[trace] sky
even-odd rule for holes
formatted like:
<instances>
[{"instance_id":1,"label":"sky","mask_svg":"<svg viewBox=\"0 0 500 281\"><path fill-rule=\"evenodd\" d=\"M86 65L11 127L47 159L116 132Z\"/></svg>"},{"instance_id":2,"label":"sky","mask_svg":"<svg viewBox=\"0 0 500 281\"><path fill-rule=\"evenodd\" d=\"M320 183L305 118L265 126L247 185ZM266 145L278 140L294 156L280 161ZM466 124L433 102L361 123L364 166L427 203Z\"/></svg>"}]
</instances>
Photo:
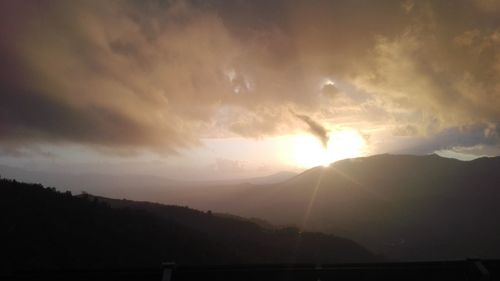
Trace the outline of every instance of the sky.
<instances>
[{"instance_id":1,"label":"sky","mask_svg":"<svg viewBox=\"0 0 500 281\"><path fill-rule=\"evenodd\" d=\"M367 156L381 153L408 154L437 154L466 160L500 154L500 0L372 1L367 0L333 1L264 0L78 1L19 0L0 2L0 165L50 171L156 175L185 179L211 179L260 176L281 171L299 171L345 158Z\"/></svg>"}]
</instances>

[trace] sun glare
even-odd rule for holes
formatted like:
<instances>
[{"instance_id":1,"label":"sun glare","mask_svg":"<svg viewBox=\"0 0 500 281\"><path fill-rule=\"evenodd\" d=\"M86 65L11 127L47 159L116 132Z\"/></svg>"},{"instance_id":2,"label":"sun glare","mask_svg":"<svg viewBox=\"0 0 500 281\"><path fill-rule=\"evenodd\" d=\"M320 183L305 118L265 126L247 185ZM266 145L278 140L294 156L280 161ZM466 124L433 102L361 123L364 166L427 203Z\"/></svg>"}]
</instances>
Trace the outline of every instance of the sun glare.
<instances>
[{"instance_id":1,"label":"sun glare","mask_svg":"<svg viewBox=\"0 0 500 281\"><path fill-rule=\"evenodd\" d=\"M310 135L297 135L291 137L291 150L293 164L300 167L307 168L318 166L327 166L336 161L348 158L358 157L363 155L364 149L366 144L364 139L357 131L349 129L345 129L330 133L330 139L326 148L321 143L318 139Z\"/></svg>"}]
</instances>

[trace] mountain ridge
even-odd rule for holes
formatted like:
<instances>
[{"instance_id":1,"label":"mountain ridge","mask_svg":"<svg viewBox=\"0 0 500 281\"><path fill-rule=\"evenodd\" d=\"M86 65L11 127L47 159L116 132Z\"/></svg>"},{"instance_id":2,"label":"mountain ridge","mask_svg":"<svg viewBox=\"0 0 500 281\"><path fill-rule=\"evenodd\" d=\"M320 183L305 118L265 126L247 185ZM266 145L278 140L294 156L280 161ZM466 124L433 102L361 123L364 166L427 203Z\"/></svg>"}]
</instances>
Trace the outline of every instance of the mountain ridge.
<instances>
[{"instance_id":1,"label":"mountain ridge","mask_svg":"<svg viewBox=\"0 0 500 281\"><path fill-rule=\"evenodd\" d=\"M292 262L325 263L356 261L380 261L381 259L349 239L319 233L301 232L294 228L265 229L253 222L218 216L185 207L119 200L113 202L125 202L128 206L112 207L101 199L88 195L73 196L70 192L59 192L52 188L46 188L38 184L27 184L12 180L0 179L0 247L2 251L0 258L0 271L47 269L110 268L123 267L134 268L159 266L161 262L172 261L181 264L283 263ZM136 209L133 204L140 205ZM154 208L162 212L154 212Z\"/></svg>"},{"instance_id":2,"label":"mountain ridge","mask_svg":"<svg viewBox=\"0 0 500 281\"><path fill-rule=\"evenodd\" d=\"M256 216L277 224L294 224L308 230L339 234L351 238L372 250L397 259L409 260L465 258L471 255L476 256L497 257L500 252L500 243L496 243L494 237L500 233L500 224L489 219L490 213L500 213L500 157L486 157L468 161L446 158L435 155L415 156L414 155L381 155L338 161L327 167L315 167L304 172L284 183L249 188L225 195L218 200L214 198L212 202L199 202L201 208L218 208L217 211L228 212L244 216Z\"/></svg>"}]
</instances>

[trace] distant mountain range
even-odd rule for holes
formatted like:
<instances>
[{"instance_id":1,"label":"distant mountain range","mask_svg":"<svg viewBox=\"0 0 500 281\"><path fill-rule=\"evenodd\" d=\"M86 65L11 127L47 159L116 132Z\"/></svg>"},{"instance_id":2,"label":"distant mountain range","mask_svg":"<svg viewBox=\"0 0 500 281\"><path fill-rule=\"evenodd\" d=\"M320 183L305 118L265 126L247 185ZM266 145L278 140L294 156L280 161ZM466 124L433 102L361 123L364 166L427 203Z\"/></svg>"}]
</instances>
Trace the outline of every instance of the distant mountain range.
<instances>
[{"instance_id":1,"label":"distant mountain range","mask_svg":"<svg viewBox=\"0 0 500 281\"><path fill-rule=\"evenodd\" d=\"M266 227L248 220L232 216L215 214L182 207L96 197L86 194L74 196L69 192L64 193L36 184L26 184L12 180L0 179L0 271L44 269L132 268L149 267L159 267L162 261L171 261L182 264L273 263L299 262L318 263L376 261L381 259L350 240L331 235L299 231L295 228L282 228Z\"/></svg>"},{"instance_id":2,"label":"distant mountain range","mask_svg":"<svg viewBox=\"0 0 500 281\"><path fill-rule=\"evenodd\" d=\"M115 198L125 198L144 201L167 202L173 202L179 194L179 201L186 196L184 195L193 192L197 193L198 189L210 186L217 187L217 189L225 192L225 186L233 190L235 186L251 184L255 185L276 183L284 181L297 175L297 173L285 171L259 177L218 180L212 180L208 181L200 180L180 180L159 176L135 174L80 173L51 172L0 165L0 177L15 179L26 182L34 182L49 186L55 186L60 190L64 191L68 190L74 193L80 193L84 191L88 193Z\"/></svg>"},{"instance_id":3,"label":"distant mountain range","mask_svg":"<svg viewBox=\"0 0 500 281\"><path fill-rule=\"evenodd\" d=\"M236 215L225 215L225 219L241 221L239 217L256 218L244 223L254 223L265 229L277 230L281 227L293 226L305 231L322 232L349 238L366 247L372 252L396 260L428 260L461 259L471 257L500 258L500 221L496 217L500 212L500 157L482 158L471 161L462 161L431 155L423 156L401 155L377 155L339 161L327 167L316 167L297 175L287 174L277 182L254 181L238 182L209 182L194 186L185 185L181 182L165 182L165 187L157 186L153 188L144 183L144 178L129 176L113 183L114 189L92 187L92 176L88 181L90 187L81 189L107 197L152 201L191 207L199 210ZM158 210L165 207L144 203L106 199L106 203L114 207L145 208L149 212L164 217Z\"/></svg>"},{"instance_id":4,"label":"distant mountain range","mask_svg":"<svg viewBox=\"0 0 500 281\"><path fill-rule=\"evenodd\" d=\"M396 155L378 155L376 156L339 161L327 167L316 167L282 183L260 186L248 186L218 195L184 200L194 207L232 213L249 217L259 217L281 225L296 225L308 230L332 233L351 238L374 251L389 257L405 260L460 259L475 256L487 258L500 258L500 221L497 217L500 212L500 158L482 158L466 162L432 155L424 156Z\"/></svg>"}]
</instances>

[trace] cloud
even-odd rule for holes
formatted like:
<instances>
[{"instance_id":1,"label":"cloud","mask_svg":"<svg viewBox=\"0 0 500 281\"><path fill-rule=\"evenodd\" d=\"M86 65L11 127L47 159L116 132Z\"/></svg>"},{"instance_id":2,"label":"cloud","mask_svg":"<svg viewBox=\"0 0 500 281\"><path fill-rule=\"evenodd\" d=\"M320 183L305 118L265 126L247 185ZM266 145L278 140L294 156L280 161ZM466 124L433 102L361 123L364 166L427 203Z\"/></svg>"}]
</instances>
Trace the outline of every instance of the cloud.
<instances>
[{"instance_id":1,"label":"cloud","mask_svg":"<svg viewBox=\"0 0 500 281\"><path fill-rule=\"evenodd\" d=\"M335 97L340 93L339 89L335 86L335 84L329 81L328 82L324 84L321 88L321 93L327 96L331 97Z\"/></svg>"},{"instance_id":2,"label":"cloud","mask_svg":"<svg viewBox=\"0 0 500 281\"><path fill-rule=\"evenodd\" d=\"M500 11L500 1L496 0L474 0L475 3L478 8L484 12L490 13L494 13Z\"/></svg>"},{"instance_id":3,"label":"cloud","mask_svg":"<svg viewBox=\"0 0 500 281\"><path fill-rule=\"evenodd\" d=\"M325 150L328 144L329 138L327 129L319 123L310 117L306 115L298 114L292 111L292 114L296 117L301 120L308 125L309 129L310 132L316 137L320 140Z\"/></svg>"},{"instance_id":4,"label":"cloud","mask_svg":"<svg viewBox=\"0 0 500 281\"><path fill-rule=\"evenodd\" d=\"M419 135L418 128L417 126L408 124L407 125L395 127L394 135L399 136L417 136Z\"/></svg>"},{"instance_id":5,"label":"cloud","mask_svg":"<svg viewBox=\"0 0 500 281\"><path fill-rule=\"evenodd\" d=\"M260 137L294 131L294 123L287 114L290 107L304 114L298 115L325 144L328 135L320 123L334 122L367 128L384 126L400 128L399 133L438 138L440 133L466 126L480 126L485 134L492 135L500 120L500 57L497 52L500 42L500 31L495 23L498 16L497 1L486 0L468 1L353 1L188 1L71 1L54 1L49 4L32 1L5 2L0 4L0 146L9 148L74 143L106 150L127 151L147 149L169 154L198 145L201 138L215 134L222 137L236 134L246 137ZM336 84L324 85L324 81L333 77ZM317 123L307 116L321 116ZM361 92L363 99L355 99Z\"/></svg>"},{"instance_id":6,"label":"cloud","mask_svg":"<svg viewBox=\"0 0 500 281\"><path fill-rule=\"evenodd\" d=\"M459 128L450 128L442 131L430 137L414 137L409 139L398 148L395 152L402 153L421 154L425 154L441 150L453 150L463 152L468 152L469 154L480 153L481 150L489 149L491 153L494 147L497 152L500 150L500 139L496 131L489 131L490 135L486 135L483 126L474 125ZM490 127L491 130L497 130L494 128Z\"/></svg>"},{"instance_id":7,"label":"cloud","mask_svg":"<svg viewBox=\"0 0 500 281\"><path fill-rule=\"evenodd\" d=\"M469 12L459 9L459 14L468 19L465 30L458 27L463 27L441 5L420 7L420 12L415 15L418 20L407 27L405 32L394 37L380 36L370 53L370 57L358 66L360 70L355 83L359 87L372 94L384 104L384 108L389 111L397 122L408 122L407 117L420 126L419 131L425 131L431 135L447 128L485 124L498 121L500 114L499 106L500 102L499 87L500 70L497 66L500 58L494 50L500 42L496 40L498 29L487 21L472 22L472 19L479 19L483 13L472 8ZM465 7L462 2L459 7Z\"/></svg>"},{"instance_id":8,"label":"cloud","mask_svg":"<svg viewBox=\"0 0 500 281\"><path fill-rule=\"evenodd\" d=\"M19 13L18 19L9 17L9 25L17 27L15 31L2 30L2 59L8 63L2 65L0 139L4 143L16 143L30 145L34 143L74 143L111 148L149 148L173 153L178 148L196 145L203 131L223 107L238 109L238 119L248 119L266 108L279 107L283 101L306 106L315 103L296 90L304 89L305 75L295 72L294 67L283 62L288 58L275 56L277 49L289 43L286 36L278 36L282 32L263 29L242 39L228 29L228 25L214 10L185 1L137 3L132 1L114 2L86 1L70 3L56 1L51 5L6 5L5 13ZM266 128L255 122L250 123L254 135L274 132L281 120L266 119ZM227 131L244 132L243 126L229 125Z\"/></svg>"}]
</instances>

